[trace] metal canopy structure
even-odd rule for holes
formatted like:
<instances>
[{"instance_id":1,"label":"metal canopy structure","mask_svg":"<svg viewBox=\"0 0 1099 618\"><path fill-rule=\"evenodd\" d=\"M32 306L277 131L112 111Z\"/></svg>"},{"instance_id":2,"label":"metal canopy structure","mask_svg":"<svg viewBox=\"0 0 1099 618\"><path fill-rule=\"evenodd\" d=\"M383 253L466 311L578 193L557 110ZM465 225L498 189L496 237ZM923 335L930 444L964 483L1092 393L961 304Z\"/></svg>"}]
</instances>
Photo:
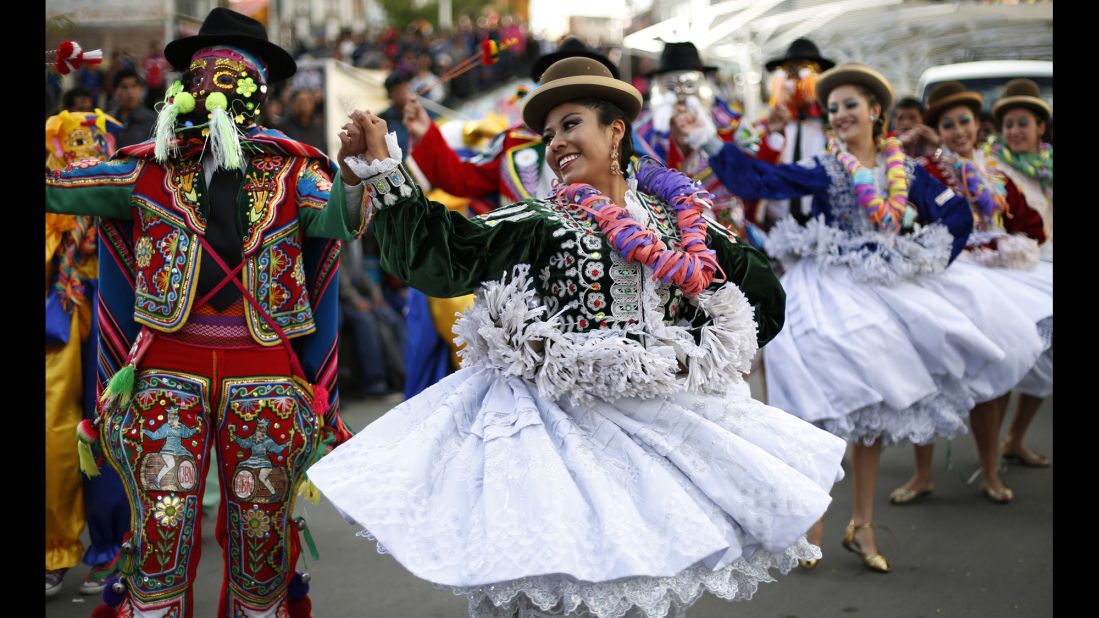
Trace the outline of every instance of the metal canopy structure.
<instances>
[{"instance_id":1,"label":"metal canopy structure","mask_svg":"<svg viewBox=\"0 0 1099 618\"><path fill-rule=\"evenodd\" d=\"M1053 2L1022 4L1015 2L933 2L922 0L693 0L662 8L660 1L654 2L654 11L666 13L669 18L625 37L623 45L631 53L656 57L666 41L693 41L705 59L735 74L735 85L751 115L758 104L766 59L782 56L791 42L800 36L813 40L824 55L838 62L853 61L866 63L881 71L900 93L912 92L921 73L931 66L960 62L1013 59L1052 60Z\"/></svg>"}]
</instances>

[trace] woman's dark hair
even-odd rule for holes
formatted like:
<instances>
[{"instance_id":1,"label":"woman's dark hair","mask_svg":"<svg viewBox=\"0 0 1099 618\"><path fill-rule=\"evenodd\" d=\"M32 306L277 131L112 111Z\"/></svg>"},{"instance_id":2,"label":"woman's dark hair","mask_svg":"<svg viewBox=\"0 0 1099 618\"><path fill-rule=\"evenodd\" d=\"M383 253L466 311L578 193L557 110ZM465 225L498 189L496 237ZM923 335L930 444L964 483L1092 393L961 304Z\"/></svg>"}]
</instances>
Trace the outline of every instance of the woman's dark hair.
<instances>
[{"instance_id":1,"label":"woman's dark hair","mask_svg":"<svg viewBox=\"0 0 1099 618\"><path fill-rule=\"evenodd\" d=\"M616 120L621 120L625 125L625 131L619 145L619 164L625 176L634 153L632 135L632 124L623 111L617 105L604 99L589 97L575 100L571 102L593 109L597 112L599 123L604 126L612 124Z\"/></svg>"},{"instance_id":2,"label":"woman's dark hair","mask_svg":"<svg viewBox=\"0 0 1099 618\"><path fill-rule=\"evenodd\" d=\"M881 137L884 131L884 127L886 120L886 114L888 110L881 108L876 120L874 121L872 131L872 137L876 140ZM868 100L868 107L875 105L882 106L875 93L868 88L860 84L852 84L856 89L861 94Z\"/></svg>"}]
</instances>

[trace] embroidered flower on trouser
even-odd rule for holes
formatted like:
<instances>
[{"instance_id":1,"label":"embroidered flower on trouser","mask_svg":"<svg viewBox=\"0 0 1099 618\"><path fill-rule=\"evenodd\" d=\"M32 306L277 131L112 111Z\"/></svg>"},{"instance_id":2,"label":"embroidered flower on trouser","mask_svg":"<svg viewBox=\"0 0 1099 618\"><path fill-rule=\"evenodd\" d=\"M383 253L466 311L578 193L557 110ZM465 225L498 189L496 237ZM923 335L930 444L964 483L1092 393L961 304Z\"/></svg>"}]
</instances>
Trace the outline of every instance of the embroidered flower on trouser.
<instances>
[{"instance_id":1,"label":"embroidered flower on trouser","mask_svg":"<svg viewBox=\"0 0 1099 618\"><path fill-rule=\"evenodd\" d=\"M182 500L176 496L169 495L164 497L157 502L154 515L160 525L171 528L174 527L179 523L183 516Z\"/></svg>"},{"instance_id":2,"label":"embroidered flower on trouser","mask_svg":"<svg viewBox=\"0 0 1099 618\"><path fill-rule=\"evenodd\" d=\"M267 536L270 529L270 517L264 512L255 507L243 513L244 532L251 538L259 538Z\"/></svg>"}]
</instances>

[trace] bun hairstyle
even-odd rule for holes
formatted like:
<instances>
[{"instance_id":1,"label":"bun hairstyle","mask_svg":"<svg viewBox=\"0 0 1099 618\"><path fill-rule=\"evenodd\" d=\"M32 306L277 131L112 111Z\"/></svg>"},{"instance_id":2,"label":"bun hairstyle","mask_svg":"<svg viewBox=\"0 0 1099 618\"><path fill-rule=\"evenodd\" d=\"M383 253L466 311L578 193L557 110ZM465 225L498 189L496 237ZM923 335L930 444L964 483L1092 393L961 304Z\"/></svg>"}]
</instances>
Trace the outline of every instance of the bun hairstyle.
<instances>
[{"instance_id":1,"label":"bun hairstyle","mask_svg":"<svg viewBox=\"0 0 1099 618\"><path fill-rule=\"evenodd\" d=\"M571 102L582 105L597 112L599 124L603 126L607 126L620 119L625 125L625 131L619 143L619 165L625 175L634 154L632 135L632 124L626 113L619 107L610 101L594 97L585 97Z\"/></svg>"}]
</instances>

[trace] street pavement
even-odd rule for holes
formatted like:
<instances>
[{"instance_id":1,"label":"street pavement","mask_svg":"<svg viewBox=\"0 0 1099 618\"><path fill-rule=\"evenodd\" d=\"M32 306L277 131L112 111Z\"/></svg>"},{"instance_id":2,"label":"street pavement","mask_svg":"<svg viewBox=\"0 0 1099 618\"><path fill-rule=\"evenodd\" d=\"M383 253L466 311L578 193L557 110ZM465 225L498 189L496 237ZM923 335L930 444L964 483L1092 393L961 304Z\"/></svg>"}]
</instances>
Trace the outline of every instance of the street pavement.
<instances>
[{"instance_id":1,"label":"street pavement","mask_svg":"<svg viewBox=\"0 0 1099 618\"><path fill-rule=\"evenodd\" d=\"M1053 470L1010 466L1003 477L1016 494L1010 505L995 505L979 494L979 480L966 483L978 467L974 440L967 434L950 443L952 469L947 470L948 442L941 441L935 450L935 494L921 503L900 507L888 504L889 491L909 479L912 468L912 448L890 447L882 453L874 518L892 531L877 530L878 547L888 558L895 572L885 575L866 570L856 556L843 550L840 540L851 513L850 475L834 487L822 545L824 558L814 571L779 575L777 583L762 584L750 602L729 603L706 594L687 614L691 618L750 616L757 618L843 618L1036 617L1053 616L1052 486ZM422 618L455 618L467 615L465 599L412 576L389 555L379 555L373 542L354 535L359 528L349 525L323 497L319 505L298 499L297 514L306 517L321 557L297 568L312 573L311 596L315 617ZM212 521L204 524L202 555L194 591L196 618L215 617L221 577L221 552L213 537ZM87 617L100 599L81 596L76 589L88 568L81 565L68 572L62 592L45 603L47 618ZM344 403L343 418L357 432L400 401L399 397ZM1029 433L1029 445L1053 459L1052 396L1043 404ZM761 391L757 375L751 382L757 398Z\"/></svg>"}]
</instances>

